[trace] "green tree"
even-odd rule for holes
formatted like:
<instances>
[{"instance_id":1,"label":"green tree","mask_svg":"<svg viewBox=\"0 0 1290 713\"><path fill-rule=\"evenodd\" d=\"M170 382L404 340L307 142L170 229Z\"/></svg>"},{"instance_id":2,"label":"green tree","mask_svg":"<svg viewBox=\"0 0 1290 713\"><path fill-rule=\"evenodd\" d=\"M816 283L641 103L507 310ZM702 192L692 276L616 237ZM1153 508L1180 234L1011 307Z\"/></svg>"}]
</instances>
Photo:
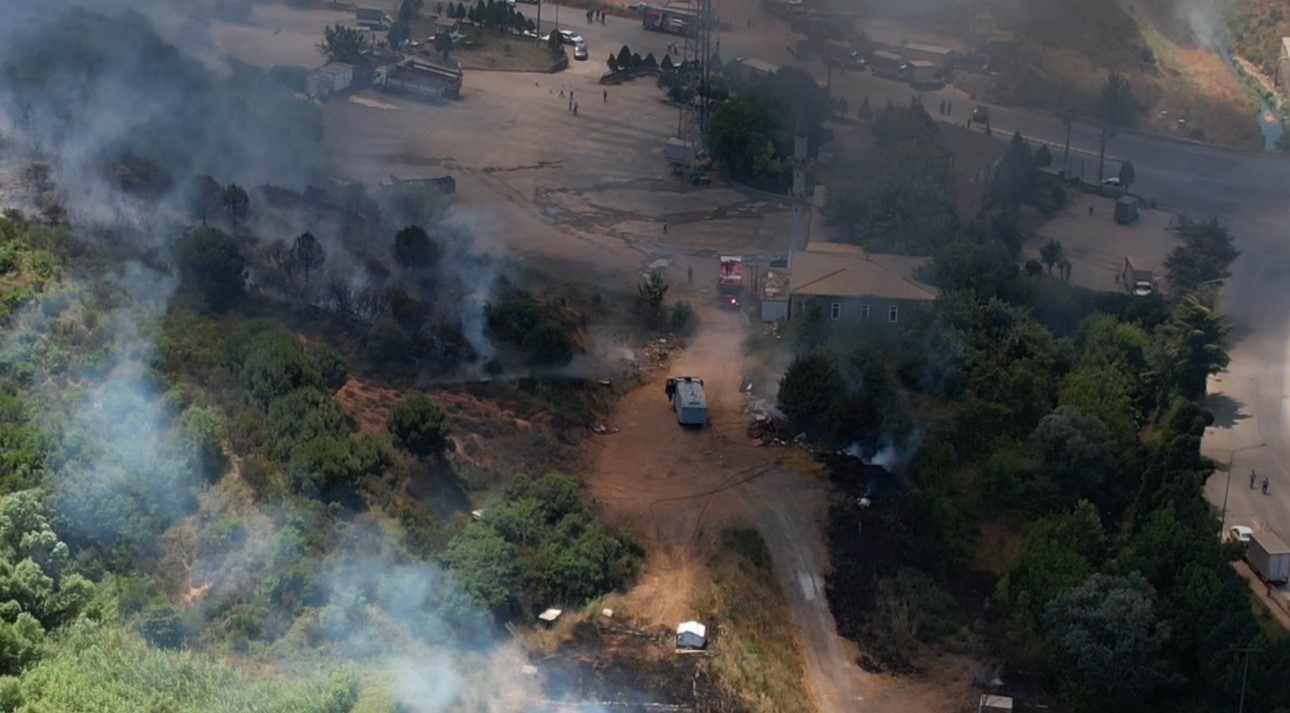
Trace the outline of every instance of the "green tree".
<instances>
[{"instance_id":1,"label":"green tree","mask_svg":"<svg viewBox=\"0 0 1290 713\"><path fill-rule=\"evenodd\" d=\"M272 401L268 406L265 421L268 426L268 438L270 449L274 456L284 461L290 460L301 448L317 439L329 438L339 440L346 438L353 428L350 420L330 396L314 388L301 388Z\"/></svg>"},{"instance_id":2,"label":"green tree","mask_svg":"<svg viewBox=\"0 0 1290 713\"><path fill-rule=\"evenodd\" d=\"M991 188L994 195L1010 210L1015 212L1019 205L1035 202L1038 184L1038 172L1034 155L1022 136L1018 131L1011 140L1008 151L1001 160L993 175Z\"/></svg>"},{"instance_id":3,"label":"green tree","mask_svg":"<svg viewBox=\"0 0 1290 713\"><path fill-rule=\"evenodd\" d=\"M631 69L635 67L632 59L633 55L631 51L627 45L624 44L617 55L617 66L621 69Z\"/></svg>"},{"instance_id":4,"label":"green tree","mask_svg":"<svg viewBox=\"0 0 1290 713\"><path fill-rule=\"evenodd\" d=\"M213 481L223 475L228 463L224 453L224 443L227 437L226 427L221 419L209 409L194 406L186 409L180 417L180 422L183 428L185 442L192 451L192 459L207 480Z\"/></svg>"},{"instance_id":5,"label":"green tree","mask_svg":"<svg viewBox=\"0 0 1290 713\"><path fill-rule=\"evenodd\" d=\"M1118 176L1122 190L1127 192L1136 178L1136 171L1134 166L1131 161L1125 161L1121 164Z\"/></svg>"},{"instance_id":6,"label":"green tree","mask_svg":"<svg viewBox=\"0 0 1290 713\"><path fill-rule=\"evenodd\" d=\"M228 307L242 294L245 276L245 260L235 239L228 234L214 228L199 228L185 233L177 242L175 251L180 274L184 284L198 294L210 308L218 310Z\"/></svg>"},{"instance_id":7,"label":"green tree","mask_svg":"<svg viewBox=\"0 0 1290 713\"><path fill-rule=\"evenodd\" d=\"M845 385L840 372L831 359L821 354L809 354L796 357L789 366L780 382L780 388L777 399L779 407L789 419L795 430L814 435L819 433L825 424L827 415L831 413L836 399L845 394Z\"/></svg>"},{"instance_id":8,"label":"green tree","mask_svg":"<svg viewBox=\"0 0 1290 713\"><path fill-rule=\"evenodd\" d=\"M1180 292L1193 292L1208 284L1230 277L1229 268L1240 254L1231 235L1217 220L1194 221L1184 218L1179 221L1179 233L1185 244L1175 248L1167 258L1165 263L1171 287Z\"/></svg>"},{"instance_id":9,"label":"green tree","mask_svg":"<svg viewBox=\"0 0 1290 713\"><path fill-rule=\"evenodd\" d=\"M1042 246L1040 251L1041 261L1046 267L1049 274L1051 274L1053 266L1058 263L1065 257L1064 248L1060 242L1054 239L1050 239Z\"/></svg>"},{"instance_id":10,"label":"green tree","mask_svg":"<svg viewBox=\"0 0 1290 713\"><path fill-rule=\"evenodd\" d=\"M394 244L394 257L397 263L407 269L418 270L433 267L438 261L441 255L441 250L437 243L431 239L424 229L416 225L411 225L403 228L396 234Z\"/></svg>"},{"instance_id":11,"label":"green tree","mask_svg":"<svg viewBox=\"0 0 1290 713\"><path fill-rule=\"evenodd\" d=\"M397 18L400 23L409 23L418 17L423 5L423 0L402 0L399 5L397 13Z\"/></svg>"},{"instance_id":12,"label":"green tree","mask_svg":"<svg viewBox=\"0 0 1290 713\"><path fill-rule=\"evenodd\" d=\"M655 327L659 325L662 317L662 306L669 286L659 270L652 270L647 277L638 284L637 294L634 307L638 316L650 327Z\"/></svg>"},{"instance_id":13,"label":"green tree","mask_svg":"<svg viewBox=\"0 0 1290 713\"><path fill-rule=\"evenodd\" d=\"M441 557L459 586L477 606L498 616L508 616L515 611L514 593L519 576L516 564L517 552L515 546L505 541L495 530L481 523L472 523L451 541Z\"/></svg>"},{"instance_id":14,"label":"green tree","mask_svg":"<svg viewBox=\"0 0 1290 713\"><path fill-rule=\"evenodd\" d=\"M553 58L557 58L564 54L562 37L559 32L559 27L554 27L547 37L548 50Z\"/></svg>"},{"instance_id":15,"label":"green tree","mask_svg":"<svg viewBox=\"0 0 1290 713\"><path fill-rule=\"evenodd\" d=\"M1136 384L1134 377L1119 369L1104 367L1082 367L1068 373L1062 381L1058 394L1058 403L1063 406L1072 406L1081 412L1095 417L1105 424L1112 438L1124 448L1136 442L1138 413L1134 403Z\"/></svg>"},{"instance_id":16,"label":"green tree","mask_svg":"<svg viewBox=\"0 0 1290 713\"><path fill-rule=\"evenodd\" d=\"M239 185L230 183L223 191L221 199L224 208L228 214L233 231L236 235L241 224L247 218L249 211L249 198L246 192Z\"/></svg>"},{"instance_id":17,"label":"green tree","mask_svg":"<svg viewBox=\"0 0 1290 713\"><path fill-rule=\"evenodd\" d=\"M434 42L435 51L441 54L444 59L448 59L453 45L452 39L449 33L445 31L441 31L435 35Z\"/></svg>"},{"instance_id":18,"label":"green tree","mask_svg":"<svg viewBox=\"0 0 1290 713\"><path fill-rule=\"evenodd\" d=\"M1122 74L1112 70L1108 74L1100 95L1098 107L1099 116L1104 124L1110 127L1120 127L1131 126L1135 124L1138 106L1128 79Z\"/></svg>"},{"instance_id":19,"label":"green tree","mask_svg":"<svg viewBox=\"0 0 1290 713\"><path fill-rule=\"evenodd\" d=\"M1029 438L1045 467L1076 497L1088 497L1098 494L1106 481L1115 472L1119 449L1107 427L1096 417L1085 414L1071 406L1061 406L1042 419Z\"/></svg>"},{"instance_id":20,"label":"green tree","mask_svg":"<svg viewBox=\"0 0 1290 713\"><path fill-rule=\"evenodd\" d=\"M215 216L222 205L223 187L209 175L203 175L194 179L190 203L193 217L201 221L202 225L206 226L210 218Z\"/></svg>"},{"instance_id":21,"label":"green tree","mask_svg":"<svg viewBox=\"0 0 1290 713\"><path fill-rule=\"evenodd\" d=\"M1155 348L1153 361L1162 381L1187 398L1202 398L1208 376L1220 372L1231 360L1224 347L1225 341L1232 328L1221 315L1194 295L1185 295L1177 304L1169 321L1159 328L1158 337L1153 344Z\"/></svg>"},{"instance_id":22,"label":"green tree","mask_svg":"<svg viewBox=\"0 0 1290 713\"><path fill-rule=\"evenodd\" d=\"M1041 169L1045 169L1051 166L1052 162L1052 156L1047 144L1041 144L1039 148L1034 155L1034 162L1037 167Z\"/></svg>"},{"instance_id":23,"label":"green tree","mask_svg":"<svg viewBox=\"0 0 1290 713\"><path fill-rule=\"evenodd\" d=\"M328 63L343 63L359 65L366 63L370 46L364 34L358 29L337 24L325 28L323 42L318 45L318 49Z\"/></svg>"},{"instance_id":24,"label":"green tree","mask_svg":"<svg viewBox=\"0 0 1290 713\"><path fill-rule=\"evenodd\" d=\"M1042 655L1038 645L1044 639L1043 613L1048 604L1058 596L1080 585L1099 568L1106 554L1106 539L1096 508L1084 500L1073 511L1044 517L1034 522L1016 557L997 585L995 597L1009 614L1013 628L1027 638L1031 656Z\"/></svg>"},{"instance_id":25,"label":"green tree","mask_svg":"<svg viewBox=\"0 0 1290 713\"><path fill-rule=\"evenodd\" d=\"M909 142L937 144L940 139L939 128L921 103L915 99L904 105L899 105L889 102L874 116L871 133L878 144L897 144ZM867 104L867 97L861 109Z\"/></svg>"},{"instance_id":26,"label":"green tree","mask_svg":"<svg viewBox=\"0 0 1290 713\"><path fill-rule=\"evenodd\" d=\"M396 444L400 447L417 456L438 456L448 449L451 443L449 439L450 427L448 417L443 408L425 395L419 394L401 401L392 411L388 420L387 426Z\"/></svg>"},{"instance_id":27,"label":"green tree","mask_svg":"<svg viewBox=\"0 0 1290 713\"><path fill-rule=\"evenodd\" d=\"M140 632L150 644L162 649L178 649L184 646L186 639L186 633L183 621L177 610L167 604L153 604L146 609L141 616L139 624Z\"/></svg>"},{"instance_id":28,"label":"green tree","mask_svg":"<svg viewBox=\"0 0 1290 713\"><path fill-rule=\"evenodd\" d=\"M1045 607L1044 621L1051 643L1066 665L1067 694L1077 705L1122 707L1147 704L1154 693L1171 679L1166 647L1170 638L1169 628L1157 616L1154 589L1139 575L1135 573L1124 578L1095 574L1081 585L1058 596Z\"/></svg>"},{"instance_id":29,"label":"green tree","mask_svg":"<svg viewBox=\"0 0 1290 713\"><path fill-rule=\"evenodd\" d=\"M527 354L529 363L536 366L555 365L567 362L573 355L575 344L562 324L552 319L545 319L539 323L525 335L521 346Z\"/></svg>"},{"instance_id":30,"label":"green tree","mask_svg":"<svg viewBox=\"0 0 1290 713\"><path fill-rule=\"evenodd\" d=\"M309 232L304 232L295 239L291 249L294 262L304 271L306 283L309 279L310 273L323 265L325 261L326 255L318 240Z\"/></svg>"},{"instance_id":31,"label":"green tree","mask_svg":"<svg viewBox=\"0 0 1290 713\"><path fill-rule=\"evenodd\" d=\"M721 104L711 116L706 129L707 144L712 154L733 178L744 180L769 171L775 160L774 149L769 137L776 128L776 120L767 104L756 96L741 95Z\"/></svg>"}]
</instances>

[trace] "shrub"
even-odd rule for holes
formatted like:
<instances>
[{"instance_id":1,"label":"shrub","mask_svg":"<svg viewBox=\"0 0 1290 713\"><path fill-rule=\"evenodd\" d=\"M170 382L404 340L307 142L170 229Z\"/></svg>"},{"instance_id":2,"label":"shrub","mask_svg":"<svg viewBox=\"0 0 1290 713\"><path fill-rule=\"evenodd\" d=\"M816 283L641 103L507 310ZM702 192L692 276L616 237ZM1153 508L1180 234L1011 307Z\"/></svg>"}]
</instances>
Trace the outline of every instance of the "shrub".
<instances>
[{"instance_id":1,"label":"shrub","mask_svg":"<svg viewBox=\"0 0 1290 713\"><path fill-rule=\"evenodd\" d=\"M245 262L235 238L215 228L200 228L189 232L180 238L176 246L176 256L180 273L184 283L201 297L207 306L213 309L223 309L231 305L243 292Z\"/></svg>"},{"instance_id":2,"label":"shrub","mask_svg":"<svg viewBox=\"0 0 1290 713\"><path fill-rule=\"evenodd\" d=\"M177 649L183 647L187 638L183 622L179 614L173 607L163 604L154 604L146 608L141 617L139 625L140 631L146 640L154 646L164 649Z\"/></svg>"},{"instance_id":3,"label":"shrub","mask_svg":"<svg viewBox=\"0 0 1290 713\"><path fill-rule=\"evenodd\" d=\"M528 357L529 363L533 365L554 365L566 362L572 357L575 344L563 326L554 320L547 319L537 325L525 336L522 346Z\"/></svg>"},{"instance_id":4,"label":"shrub","mask_svg":"<svg viewBox=\"0 0 1290 713\"><path fill-rule=\"evenodd\" d=\"M417 456L439 456L449 447L450 442L448 438L450 427L446 412L436 403L427 396L419 394L406 399L398 404L390 414L387 425L396 445Z\"/></svg>"}]
</instances>

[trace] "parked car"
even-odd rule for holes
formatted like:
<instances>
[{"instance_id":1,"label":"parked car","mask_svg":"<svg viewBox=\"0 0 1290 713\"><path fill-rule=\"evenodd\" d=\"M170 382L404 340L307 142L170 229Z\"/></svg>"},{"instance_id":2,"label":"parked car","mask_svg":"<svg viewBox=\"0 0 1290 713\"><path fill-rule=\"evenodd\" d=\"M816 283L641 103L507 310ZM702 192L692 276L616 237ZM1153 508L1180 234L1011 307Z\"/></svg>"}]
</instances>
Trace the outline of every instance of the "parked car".
<instances>
[{"instance_id":1,"label":"parked car","mask_svg":"<svg viewBox=\"0 0 1290 713\"><path fill-rule=\"evenodd\" d=\"M580 35L575 33L570 30L558 30L562 44L578 46L576 45L585 44L585 39ZM541 37L543 42L548 42L550 37L549 33Z\"/></svg>"},{"instance_id":2,"label":"parked car","mask_svg":"<svg viewBox=\"0 0 1290 713\"><path fill-rule=\"evenodd\" d=\"M587 60L589 56L587 46L585 43L576 44L573 56L575 60L583 61Z\"/></svg>"},{"instance_id":3,"label":"parked car","mask_svg":"<svg viewBox=\"0 0 1290 713\"><path fill-rule=\"evenodd\" d=\"M1252 536L1253 532L1251 528L1244 526L1231 526L1230 531L1230 539L1244 543L1249 542Z\"/></svg>"},{"instance_id":4,"label":"parked car","mask_svg":"<svg viewBox=\"0 0 1290 713\"><path fill-rule=\"evenodd\" d=\"M979 105L972 111L971 120L975 123L982 123L989 124L989 114L987 106L983 105Z\"/></svg>"},{"instance_id":5,"label":"parked car","mask_svg":"<svg viewBox=\"0 0 1290 713\"><path fill-rule=\"evenodd\" d=\"M1114 176L1103 179L1101 182L1102 185L1114 186L1117 187L1121 185L1121 179L1117 176Z\"/></svg>"}]
</instances>

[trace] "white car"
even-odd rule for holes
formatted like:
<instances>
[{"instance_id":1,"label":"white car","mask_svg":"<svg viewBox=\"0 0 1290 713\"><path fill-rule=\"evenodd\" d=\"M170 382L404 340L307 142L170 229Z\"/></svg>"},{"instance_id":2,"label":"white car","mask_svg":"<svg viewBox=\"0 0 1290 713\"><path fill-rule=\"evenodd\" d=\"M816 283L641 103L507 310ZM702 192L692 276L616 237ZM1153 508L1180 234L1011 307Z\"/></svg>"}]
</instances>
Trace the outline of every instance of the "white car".
<instances>
[{"instance_id":1,"label":"white car","mask_svg":"<svg viewBox=\"0 0 1290 713\"><path fill-rule=\"evenodd\" d=\"M1118 176L1112 176L1101 181L1102 185L1117 186L1121 186L1121 181Z\"/></svg>"},{"instance_id":2,"label":"white car","mask_svg":"<svg viewBox=\"0 0 1290 713\"><path fill-rule=\"evenodd\" d=\"M573 56L574 60L583 61L587 60L589 56L587 46L585 43L576 44Z\"/></svg>"},{"instance_id":3,"label":"white car","mask_svg":"<svg viewBox=\"0 0 1290 713\"><path fill-rule=\"evenodd\" d=\"M1253 532L1251 528L1244 526L1232 526L1229 531L1232 540L1244 543L1249 542L1252 536Z\"/></svg>"}]
</instances>

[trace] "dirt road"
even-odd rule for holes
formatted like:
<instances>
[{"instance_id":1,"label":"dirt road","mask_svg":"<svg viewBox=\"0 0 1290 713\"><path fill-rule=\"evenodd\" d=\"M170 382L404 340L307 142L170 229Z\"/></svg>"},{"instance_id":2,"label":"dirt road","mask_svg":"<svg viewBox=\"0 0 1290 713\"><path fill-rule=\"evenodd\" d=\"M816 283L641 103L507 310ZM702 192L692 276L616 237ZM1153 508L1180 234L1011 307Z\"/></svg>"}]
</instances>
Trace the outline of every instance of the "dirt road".
<instances>
[{"instance_id":1,"label":"dirt road","mask_svg":"<svg viewBox=\"0 0 1290 713\"><path fill-rule=\"evenodd\" d=\"M699 546L707 532L715 533L724 522L738 520L753 524L767 542L803 654L806 684L818 710L829 713L854 709L866 689L866 676L855 664L855 645L839 637L822 588L827 558L819 530L828 485L818 477L795 472L780 461L791 452L756 447L745 437L739 386L746 324L742 315L701 306L702 331L672 369L626 397L617 409L619 433L607 438L596 470L586 481L608 520L640 532L652 554L641 583L628 597L632 611L662 626L672 626L694 614L688 607L695 578L702 576ZM667 373L702 376L713 426L700 432L680 429L662 391Z\"/></svg>"}]
</instances>

